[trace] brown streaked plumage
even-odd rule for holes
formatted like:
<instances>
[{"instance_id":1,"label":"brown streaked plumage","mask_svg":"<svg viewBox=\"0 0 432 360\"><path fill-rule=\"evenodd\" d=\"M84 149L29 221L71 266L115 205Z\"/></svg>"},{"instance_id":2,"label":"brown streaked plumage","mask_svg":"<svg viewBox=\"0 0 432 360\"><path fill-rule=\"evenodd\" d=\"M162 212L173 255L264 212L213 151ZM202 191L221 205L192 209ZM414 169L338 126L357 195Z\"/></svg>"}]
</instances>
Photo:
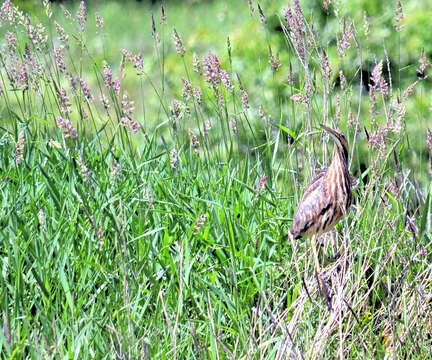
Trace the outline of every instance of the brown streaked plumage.
<instances>
[{"instance_id":1,"label":"brown streaked plumage","mask_svg":"<svg viewBox=\"0 0 432 360\"><path fill-rule=\"evenodd\" d=\"M295 213L293 222L290 231L291 236L295 239L306 237L311 237L312 249L313 249L317 270L319 270L315 247L315 238L320 235L332 229L339 221L341 217L347 213L352 201L351 180L348 167L348 144L345 135L340 131L321 125L324 130L328 132L335 142L335 148L331 165L327 168L324 168L318 176L314 178L304 194Z\"/></svg>"}]
</instances>

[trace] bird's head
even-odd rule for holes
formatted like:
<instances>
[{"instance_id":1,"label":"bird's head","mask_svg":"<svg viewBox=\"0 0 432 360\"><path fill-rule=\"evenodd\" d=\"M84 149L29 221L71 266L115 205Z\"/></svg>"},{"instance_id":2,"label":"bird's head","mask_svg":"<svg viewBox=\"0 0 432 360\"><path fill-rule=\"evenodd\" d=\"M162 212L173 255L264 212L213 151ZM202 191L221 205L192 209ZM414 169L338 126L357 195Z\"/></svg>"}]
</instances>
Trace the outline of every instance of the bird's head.
<instances>
[{"instance_id":1,"label":"bird's head","mask_svg":"<svg viewBox=\"0 0 432 360\"><path fill-rule=\"evenodd\" d=\"M333 129L322 124L319 125L331 136L335 143L339 152L340 153L344 156L345 160L348 160L348 144L347 139L344 133L339 130L335 129Z\"/></svg>"}]
</instances>

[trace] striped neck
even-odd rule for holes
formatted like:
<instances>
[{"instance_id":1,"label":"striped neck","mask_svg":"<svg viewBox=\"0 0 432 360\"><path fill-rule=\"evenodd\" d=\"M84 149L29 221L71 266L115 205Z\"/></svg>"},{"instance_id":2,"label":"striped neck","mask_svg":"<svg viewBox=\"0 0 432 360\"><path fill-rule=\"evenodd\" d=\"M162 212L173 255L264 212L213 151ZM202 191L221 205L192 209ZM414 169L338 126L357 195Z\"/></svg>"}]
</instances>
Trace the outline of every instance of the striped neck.
<instances>
[{"instance_id":1,"label":"striped neck","mask_svg":"<svg viewBox=\"0 0 432 360\"><path fill-rule=\"evenodd\" d=\"M334 169L336 168L337 169L341 168L344 174L349 174L347 154L347 151L345 152L342 151L336 146L334 150L333 159L331 164L330 167Z\"/></svg>"}]
</instances>

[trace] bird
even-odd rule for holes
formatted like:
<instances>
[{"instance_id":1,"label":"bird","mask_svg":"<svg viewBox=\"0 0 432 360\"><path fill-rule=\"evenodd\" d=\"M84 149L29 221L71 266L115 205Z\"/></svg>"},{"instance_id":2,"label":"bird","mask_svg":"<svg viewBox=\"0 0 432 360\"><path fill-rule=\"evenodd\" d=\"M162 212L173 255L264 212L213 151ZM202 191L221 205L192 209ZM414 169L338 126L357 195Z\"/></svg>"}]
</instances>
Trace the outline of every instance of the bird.
<instances>
[{"instance_id":1,"label":"bird","mask_svg":"<svg viewBox=\"0 0 432 360\"><path fill-rule=\"evenodd\" d=\"M321 128L328 133L333 140L335 144L332 161L329 167L323 168L306 189L295 212L289 234L293 239L310 238L314 258L316 274L320 272L319 262L316 250L315 241L320 235L329 231L337 224L342 217L348 213L352 200L352 181L349 173L348 156L348 144L346 136L342 131L320 124Z\"/></svg>"}]
</instances>

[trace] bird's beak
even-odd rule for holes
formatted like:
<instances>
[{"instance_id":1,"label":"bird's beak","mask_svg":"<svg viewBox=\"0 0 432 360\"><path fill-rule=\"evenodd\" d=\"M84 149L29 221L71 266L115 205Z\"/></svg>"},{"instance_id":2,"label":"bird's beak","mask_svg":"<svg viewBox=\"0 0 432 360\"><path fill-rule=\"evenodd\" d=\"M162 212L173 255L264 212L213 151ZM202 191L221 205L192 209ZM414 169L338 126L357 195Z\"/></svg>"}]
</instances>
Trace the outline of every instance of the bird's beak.
<instances>
[{"instance_id":1,"label":"bird's beak","mask_svg":"<svg viewBox=\"0 0 432 360\"><path fill-rule=\"evenodd\" d=\"M338 146L338 147L343 148L343 146L339 138L339 134L333 129L323 124L320 124L320 125L325 131L329 133L329 135L333 138L335 142Z\"/></svg>"}]
</instances>

